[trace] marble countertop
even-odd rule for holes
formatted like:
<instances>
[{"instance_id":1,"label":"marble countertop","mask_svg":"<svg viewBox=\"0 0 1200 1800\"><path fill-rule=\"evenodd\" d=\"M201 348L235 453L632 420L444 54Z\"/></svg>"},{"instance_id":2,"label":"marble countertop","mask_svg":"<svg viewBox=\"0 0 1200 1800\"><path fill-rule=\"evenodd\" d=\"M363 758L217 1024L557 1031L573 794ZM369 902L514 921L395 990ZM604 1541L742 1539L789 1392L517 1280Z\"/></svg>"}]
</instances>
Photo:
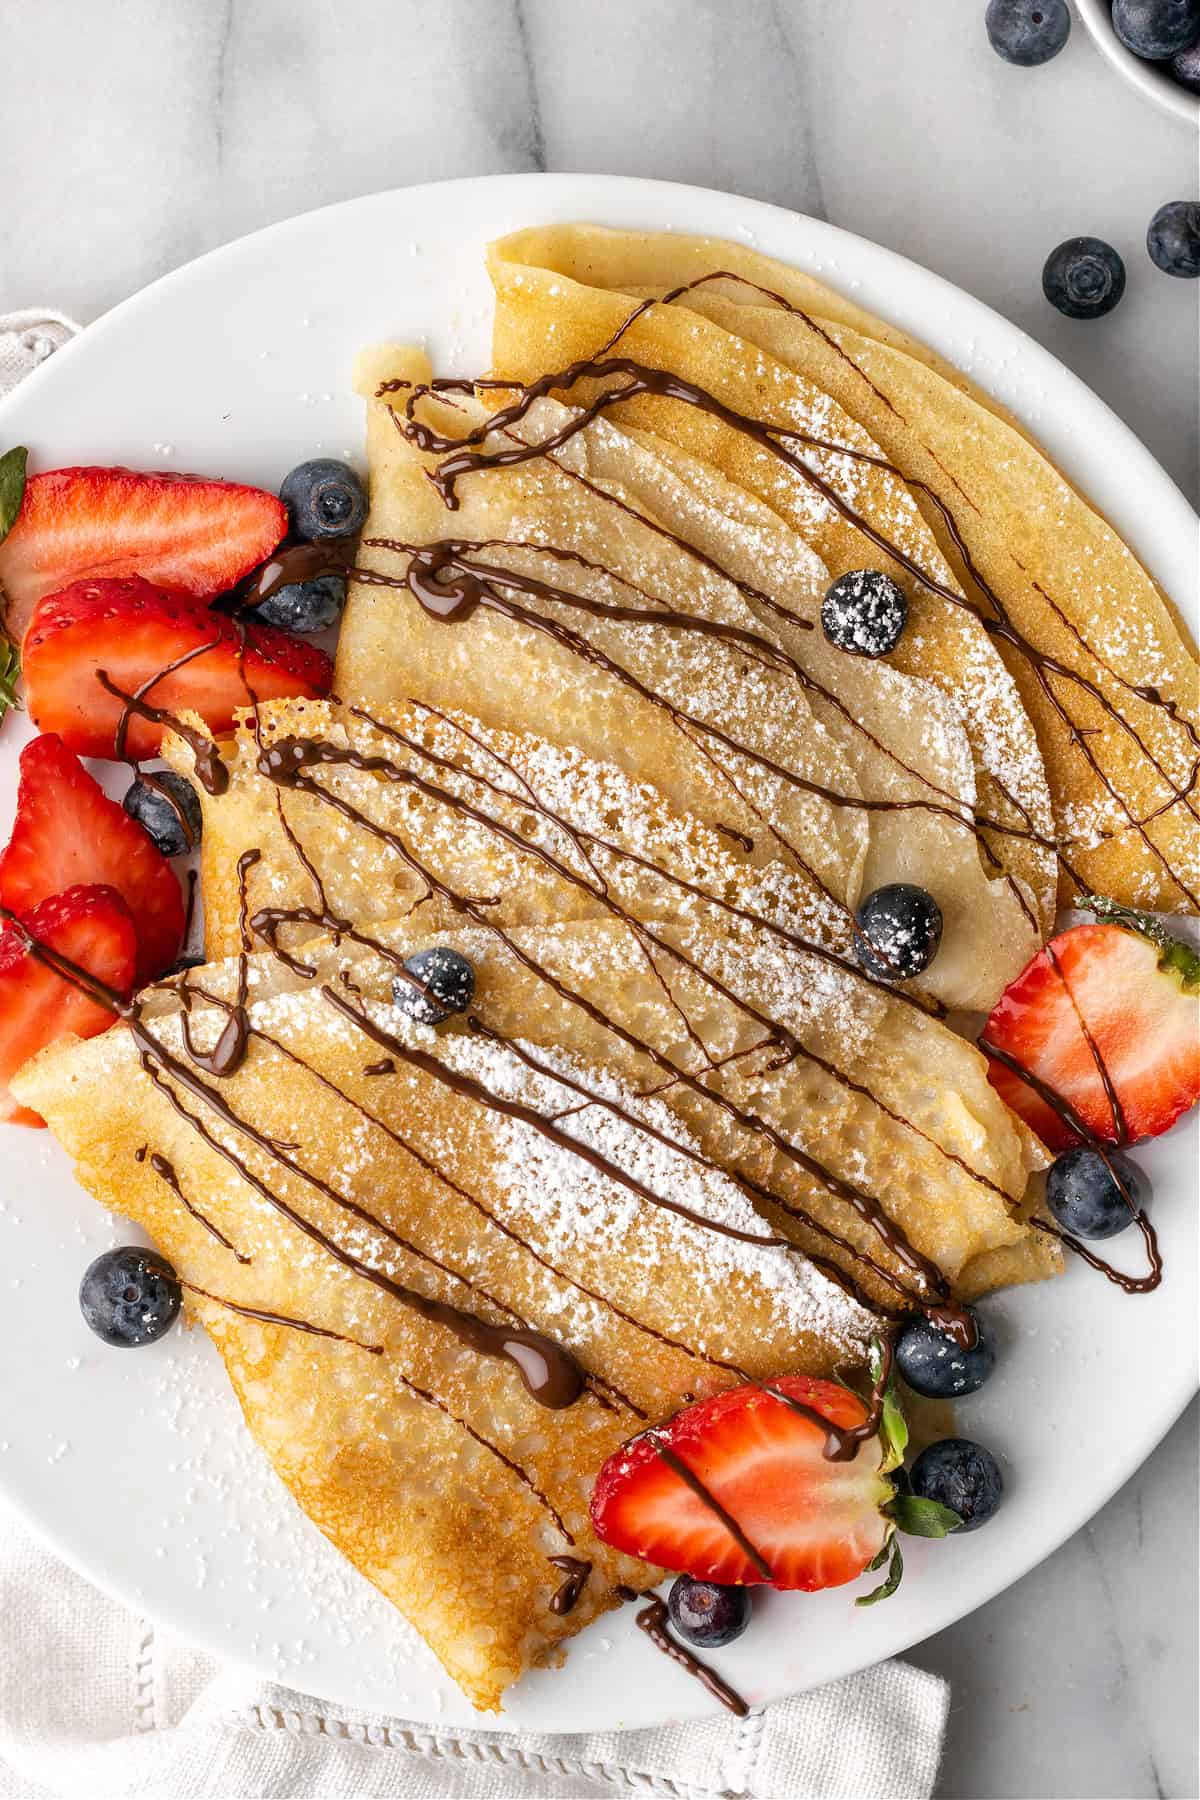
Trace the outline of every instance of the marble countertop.
<instances>
[{"instance_id":1,"label":"marble countertop","mask_svg":"<svg viewBox=\"0 0 1200 1800\"><path fill-rule=\"evenodd\" d=\"M4 96L0 125L6 201L0 235L0 310L46 303L87 321L150 280L216 244L279 218L370 190L447 176L537 168L646 174L738 191L824 217L914 257L1012 317L1077 371L1130 423L1194 501L1197 494L1197 285L1161 276L1144 255L1145 225L1160 202L1196 193L1196 138L1187 126L1151 109L1101 61L1078 22L1065 52L1044 70L1012 70L988 50L979 0L385 0L339 0L337 7L250 0L127 0L118 9L72 0L9 0L4 17ZM1196 1796L1196 1421L1195 1406L1127 1488L1056 1556L995 1602L913 1652L913 1660L950 1677L955 1693L940 1794L959 1800L994 1797ZM1110 319L1086 325L1063 320L1041 298L1040 265L1055 242L1082 232L1108 237L1127 258L1129 291Z\"/></svg>"}]
</instances>

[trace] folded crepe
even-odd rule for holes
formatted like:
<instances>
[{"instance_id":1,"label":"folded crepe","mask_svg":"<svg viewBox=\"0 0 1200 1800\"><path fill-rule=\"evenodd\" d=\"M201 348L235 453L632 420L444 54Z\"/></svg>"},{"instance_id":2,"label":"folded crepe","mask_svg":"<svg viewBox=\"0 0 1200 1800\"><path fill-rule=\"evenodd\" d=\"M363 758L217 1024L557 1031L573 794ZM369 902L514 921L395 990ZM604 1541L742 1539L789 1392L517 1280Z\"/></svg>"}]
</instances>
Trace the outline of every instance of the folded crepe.
<instances>
[{"instance_id":1,"label":"folded crepe","mask_svg":"<svg viewBox=\"0 0 1200 1800\"><path fill-rule=\"evenodd\" d=\"M488 1033L415 1025L391 1001L394 962L431 941L412 926L379 927L377 948L326 940L306 945L307 979L268 955L194 970L186 978L189 1041L203 1056L214 1049L244 978L249 1042L241 1067L217 1078L188 1054L177 988L154 991L137 1037L125 1024L87 1043L56 1044L24 1068L19 1085L73 1156L79 1181L109 1208L143 1225L186 1283L186 1309L205 1324L223 1356L250 1429L310 1518L410 1619L478 1707L496 1708L506 1686L612 1603L615 1582L644 1587L657 1575L593 1539L586 1512L592 1479L606 1456L644 1423L737 1380L860 1362L874 1322L870 1314L766 1225L739 1186L700 1152L668 1096L641 1098L607 1056L606 1034L574 1011L568 1033L561 1003L494 934L474 928L436 936L467 954L477 970L476 1010ZM531 1397L514 1362L470 1348L444 1321L413 1311L367 1271L485 1321L544 1333L586 1372L588 1386L574 1404L552 1411ZM599 1004L635 971L598 928L524 933L513 941L525 955L583 971ZM562 1616L549 1605L564 1576L551 1557L569 1554L594 1565L577 1606Z\"/></svg>"},{"instance_id":2,"label":"folded crepe","mask_svg":"<svg viewBox=\"0 0 1200 1800\"><path fill-rule=\"evenodd\" d=\"M792 1245L809 1232L784 1208L805 1186L722 1101L745 1102L783 1138L834 1111L864 1172L888 1168L891 1208L949 1269L1004 1239L1002 1188L1022 1182L1028 1141L988 1085L976 1054L936 1025L905 1007L928 1040L908 1080L920 1137L803 1062L785 1072L759 1056L713 1069L714 1099L665 1075L630 1039L684 1051L680 1023L629 932L604 922L501 933L478 925L435 934L385 922L357 941L308 940L302 973L267 955L200 968L149 994L139 1026L48 1048L15 1078L19 1099L43 1113L97 1200L145 1227L184 1280L186 1305L215 1338L251 1431L310 1518L410 1619L479 1707L497 1706L508 1683L612 1603L612 1584L656 1579L590 1535L586 1501L599 1464L634 1430L734 1381L861 1362L874 1316ZM398 960L434 943L462 951L478 973L472 1024L435 1031L408 1020L391 998ZM588 1375L585 1391L561 1410L538 1405L514 1361L466 1345L428 1300L487 1324L546 1335ZM557 1554L593 1564L584 1595L568 1616L552 1612ZM211 1067L238 993L245 994L246 1060L217 1076ZM738 1036L738 1008L710 994L702 1031L714 1051ZM776 1180L780 1206L724 1172L741 1167ZM972 1162L972 1175L931 1143L935 1131L957 1135ZM868 1013L863 1042L889 1036L896 1021ZM722 972L732 980L749 944L731 948ZM590 1011L562 996L574 987L587 991ZM891 1046L899 1081L904 1033ZM414 1311L393 1283L427 1303Z\"/></svg>"},{"instance_id":3,"label":"folded crepe","mask_svg":"<svg viewBox=\"0 0 1200 1800\"><path fill-rule=\"evenodd\" d=\"M835 1263L881 1303L926 1291L847 1190L864 1190L945 1278L981 1291L973 1260L1002 1247L1020 1250L1015 1278L1031 1279L1058 1268L1057 1248L1015 1215L1041 1148L997 1099L978 1051L911 1001L812 938L805 882L780 864L750 869L738 848L621 771L527 733L502 732L460 712L299 701L267 703L222 752L230 774L225 793L206 797L204 840L213 955L233 948L247 926L303 972L311 934L344 918L369 935L387 913L417 908L424 928L469 917L502 939L515 928L593 919L605 925L603 964L573 954L582 937L556 936L539 980L558 1001L553 1043L577 1048L575 1033L602 1023L604 1053L637 1089L669 1084L675 1105L710 1155L777 1197L759 1196L774 1226ZM732 1121L708 1096L728 1098L753 1124ZM167 747L178 767L192 754L176 738ZM290 775L298 747L307 760L298 782Z\"/></svg>"},{"instance_id":4,"label":"folded crepe","mask_svg":"<svg viewBox=\"0 0 1200 1800\"><path fill-rule=\"evenodd\" d=\"M672 804L751 842L750 860L791 860L822 903L827 941L848 942L855 896L891 881L933 879L945 920L942 951L920 985L951 1005L987 1008L1038 946L1053 897L1053 862L1022 825L999 842L1020 848L1037 885L1006 868L977 823L975 771L968 736L941 693L927 682L835 652L814 625L827 577L818 559L773 511L672 445L598 421L550 456L463 480L451 512L428 477L439 457L423 453L403 428L410 387L428 380L428 366L412 352L382 350L365 359L358 377L369 401L370 512L340 639L336 686L368 700L461 704L489 724L517 728L533 717L542 732L654 782ZM450 622L419 599L410 584L414 550L449 541L461 567L486 586L486 602ZM451 401L418 399L416 417L456 437L491 416L477 399L457 393ZM544 400L501 443L550 435L575 415Z\"/></svg>"},{"instance_id":5,"label":"folded crepe","mask_svg":"<svg viewBox=\"0 0 1200 1800\"><path fill-rule=\"evenodd\" d=\"M1089 887L1134 906L1195 912L1200 894L1200 836L1195 792L1199 684L1194 651L1177 612L1112 528L1064 478L1026 432L997 403L932 352L812 278L734 243L565 225L520 232L492 247L491 266L497 290L496 369L529 379L547 333L564 361L604 343L641 298L685 290L669 310L683 315L668 327L662 306L619 341L630 354L704 357L691 338L699 317L828 397L826 417L813 407L817 436L860 450L862 429L907 482L939 549L986 625L1035 726L1050 785L1061 848L1060 903ZM891 659L940 681L946 672L926 662L931 617L956 610L950 600L912 589L921 628ZM944 567L922 554L921 567L944 580ZM829 528L818 522L812 539L821 546Z\"/></svg>"}]
</instances>

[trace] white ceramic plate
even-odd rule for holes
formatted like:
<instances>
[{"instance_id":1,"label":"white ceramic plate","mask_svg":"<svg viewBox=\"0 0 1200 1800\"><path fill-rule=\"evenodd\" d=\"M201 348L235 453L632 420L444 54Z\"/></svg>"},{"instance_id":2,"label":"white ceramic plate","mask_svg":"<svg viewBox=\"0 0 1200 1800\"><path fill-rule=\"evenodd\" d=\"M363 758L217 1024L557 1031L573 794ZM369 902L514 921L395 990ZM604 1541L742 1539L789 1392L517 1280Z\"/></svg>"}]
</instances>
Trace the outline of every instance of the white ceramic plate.
<instances>
[{"instance_id":1,"label":"white ceramic plate","mask_svg":"<svg viewBox=\"0 0 1200 1800\"><path fill-rule=\"evenodd\" d=\"M814 272L930 342L1010 405L1120 529L1181 606L1194 605L1196 519L1176 488L1120 421L1076 379L1014 327L930 273L837 229L757 202L645 180L513 175L376 195L279 225L203 258L114 309L0 406L0 445L28 443L34 469L85 461L193 470L275 486L291 465L315 453L357 454L363 428L348 376L355 349L373 339L426 338L438 368L475 372L486 366L491 305L481 257L487 239L528 223L573 219L735 237ZM75 1300L78 1277L93 1254L129 1235L79 1190L49 1134L4 1130L0 1225L0 1492L82 1574L210 1649L309 1692L418 1719L475 1720L474 1713L399 1616L316 1532L278 1485L247 1434L212 1347L201 1332L179 1333L131 1358L102 1347L83 1325ZM906 1583L888 1604L857 1611L848 1592L763 1598L751 1632L715 1660L752 1702L822 1683L904 1649L981 1605L1062 1543L1132 1474L1173 1422L1195 1387L1195 1137L1180 1129L1137 1155L1150 1175L1169 1274L1156 1295L1132 1300L1079 1265L1057 1284L1007 1294L987 1303L1004 1349L993 1382L960 1410L960 1429L988 1443L1004 1461L1009 1497L987 1531L935 1545L908 1541ZM625 1609L575 1639L563 1670L528 1676L508 1700L511 1723L555 1730L635 1726L712 1709L701 1689L652 1650ZM22 723L10 718L0 741L0 822L8 820Z\"/></svg>"}]
</instances>

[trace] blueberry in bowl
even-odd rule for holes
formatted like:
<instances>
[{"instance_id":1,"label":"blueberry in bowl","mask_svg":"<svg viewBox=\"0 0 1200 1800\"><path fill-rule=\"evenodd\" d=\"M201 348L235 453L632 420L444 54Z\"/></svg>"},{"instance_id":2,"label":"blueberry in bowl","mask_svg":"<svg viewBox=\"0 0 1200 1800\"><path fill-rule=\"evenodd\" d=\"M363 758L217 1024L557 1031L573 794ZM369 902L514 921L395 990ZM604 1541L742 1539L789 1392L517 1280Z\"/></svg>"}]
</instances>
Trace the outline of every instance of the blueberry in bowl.
<instances>
[{"instance_id":1,"label":"blueberry in bowl","mask_svg":"<svg viewBox=\"0 0 1200 1800\"><path fill-rule=\"evenodd\" d=\"M1113 28L1120 42L1136 56L1149 61L1166 61L1194 43L1200 33L1200 0L1113 0L1112 16Z\"/></svg>"},{"instance_id":2,"label":"blueberry in bowl","mask_svg":"<svg viewBox=\"0 0 1200 1800\"><path fill-rule=\"evenodd\" d=\"M1200 34L1195 41L1178 52L1171 58L1170 67L1171 73L1177 83L1193 93L1200 95Z\"/></svg>"},{"instance_id":3,"label":"blueberry in bowl","mask_svg":"<svg viewBox=\"0 0 1200 1800\"><path fill-rule=\"evenodd\" d=\"M1200 116L1196 96L1200 91L1200 18L1188 33L1183 26L1198 0L1075 0L1080 20L1106 61L1134 88L1168 112L1194 125ZM1175 43L1177 47L1163 54L1147 55L1148 47L1157 50L1165 43Z\"/></svg>"},{"instance_id":4,"label":"blueberry in bowl","mask_svg":"<svg viewBox=\"0 0 1200 1800\"><path fill-rule=\"evenodd\" d=\"M172 1268L158 1252L141 1246L124 1246L107 1251L95 1259L84 1273L79 1290L80 1309L87 1326L106 1343L115 1347L142 1347L158 1340L171 1328L180 1310L182 1289Z\"/></svg>"}]
</instances>

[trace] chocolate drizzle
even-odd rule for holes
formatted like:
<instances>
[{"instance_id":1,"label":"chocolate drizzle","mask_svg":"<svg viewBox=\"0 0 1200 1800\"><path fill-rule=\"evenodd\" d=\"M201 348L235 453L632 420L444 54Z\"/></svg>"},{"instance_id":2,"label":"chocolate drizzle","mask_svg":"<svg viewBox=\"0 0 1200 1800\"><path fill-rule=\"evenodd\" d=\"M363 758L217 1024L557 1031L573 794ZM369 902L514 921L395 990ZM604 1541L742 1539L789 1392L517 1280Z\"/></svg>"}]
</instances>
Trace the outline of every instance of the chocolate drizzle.
<instances>
[{"instance_id":1,"label":"chocolate drizzle","mask_svg":"<svg viewBox=\"0 0 1200 1800\"><path fill-rule=\"evenodd\" d=\"M739 1717L746 1717L750 1709L740 1695L686 1646L673 1637L668 1628L669 1615L666 1603L658 1595L641 1593L621 1584L614 1591L622 1601L635 1601L648 1598L650 1602L635 1615L635 1622L657 1648L699 1681L722 1705Z\"/></svg>"},{"instance_id":2,"label":"chocolate drizzle","mask_svg":"<svg viewBox=\"0 0 1200 1800\"><path fill-rule=\"evenodd\" d=\"M167 1073L210 1108L223 1121L336 1201L386 1231L386 1227L288 1158L286 1148L239 1117L217 1091L206 1084L159 1041L141 1020L139 1003L129 1001L74 962L34 937L16 914L0 904L0 918L13 925L31 955L128 1024L139 1051L143 1070L176 1112L216 1154L220 1155L257 1194L345 1267L402 1302L441 1307L362 1262L279 1197L259 1175L196 1114L185 1105ZM576 1541L553 1502L521 1465L434 1394L398 1372L398 1379L415 1396L443 1413L513 1473L550 1517L568 1544ZM560 1362L568 1353L535 1332L512 1332L516 1353L515 1365L525 1384L545 1377L551 1397L563 1394L571 1377ZM467 1328L484 1324L465 1312L459 1315ZM449 1324L456 1309L446 1307L438 1322ZM270 1322L302 1325L275 1314ZM498 1343L481 1353L504 1354Z\"/></svg>"},{"instance_id":3,"label":"chocolate drizzle","mask_svg":"<svg viewBox=\"0 0 1200 1800\"><path fill-rule=\"evenodd\" d=\"M187 744L192 753L195 775L210 796L218 797L227 791L229 780L228 771L213 740L166 709L152 705L143 696L169 674L213 648L219 640L213 640L193 648L157 672L132 694L120 688L103 669L97 670L96 679L105 690L122 702L122 710L114 736L114 760L123 760L130 718L134 715L169 728Z\"/></svg>"},{"instance_id":4,"label":"chocolate drizzle","mask_svg":"<svg viewBox=\"0 0 1200 1800\"><path fill-rule=\"evenodd\" d=\"M581 1595L592 1569L591 1562L567 1555L553 1555L548 1558L550 1564L563 1572L565 1578L550 1599L550 1610L558 1616L565 1616L573 1610Z\"/></svg>"},{"instance_id":5,"label":"chocolate drizzle","mask_svg":"<svg viewBox=\"0 0 1200 1800\"><path fill-rule=\"evenodd\" d=\"M644 1434L657 1455L719 1521L764 1581L772 1582L773 1574L770 1564L748 1537L739 1523L701 1479L653 1429Z\"/></svg>"},{"instance_id":6,"label":"chocolate drizzle","mask_svg":"<svg viewBox=\"0 0 1200 1800\"><path fill-rule=\"evenodd\" d=\"M240 1069L246 1057L249 1040L249 1020L247 1012L249 939L246 922L246 875L261 859L261 852L254 847L243 852L237 862L240 948L238 959L236 999L231 1003L218 994L208 993L206 998L226 1013L226 1022L214 1046L208 1052L197 1049L191 1034L191 989L186 971L178 985L182 1002L181 1027L185 1048L195 1066L222 1079L230 1077Z\"/></svg>"},{"instance_id":7,"label":"chocolate drizzle","mask_svg":"<svg viewBox=\"0 0 1200 1800\"><path fill-rule=\"evenodd\" d=\"M168 1159L156 1151L151 1153L146 1145L142 1145L134 1153L135 1160L139 1163L147 1162L155 1174L169 1187L186 1211L199 1222L214 1239L231 1252L240 1264L249 1265L252 1261L251 1257L239 1251L229 1239L188 1197L182 1187L175 1169Z\"/></svg>"},{"instance_id":8,"label":"chocolate drizzle","mask_svg":"<svg viewBox=\"0 0 1200 1800\"><path fill-rule=\"evenodd\" d=\"M854 1460L861 1444L878 1435L886 1393L891 1379L894 1357L894 1347L891 1338L881 1340L880 1360L863 1419L855 1425L842 1426L772 1383L758 1383L763 1391L795 1413L818 1427L825 1435L823 1455L827 1461L845 1462ZM973 1335L963 1347L970 1348L975 1340Z\"/></svg>"},{"instance_id":9,"label":"chocolate drizzle","mask_svg":"<svg viewBox=\"0 0 1200 1800\"><path fill-rule=\"evenodd\" d=\"M1172 792L1167 806L1190 798L1200 776L1200 757L1183 787L1174 782L1139 733L1093 680L1032 643L1015 625L999 597L980 571L948 506L928 484L907 476L885 457L827 441L807 432L755 419L730 407L695 382L608 351L655 299L640 302L602 352L521 385L509 380L443 380L409 390L403 418L394 413L398 428L423 452L444 457L429 476L449 510L457 509L456 482L465 474L514 465L552 454L611 407L644 394L684 403L718 419L785 464L847 521L933 595L974 614L984 628L1029 664L1044 696L1087 761L1096 778L1155 859L1194 907L1200 902L1147 833L1148 820L1136 819L1051 684L1051 676L1084 691L1113 723L1133 741ZM986 611L923 568L844 499L839 491L789 445L793 444L878 467L923 494L936 509L969 576L992 610ZM613 378L622 384L599 394L561 427L534 445L516 440L509 449L478 449L492 432L510 435L538 399L588 380L604 381ZM491 387L518 392L518 398L460 437L443 436L415 417L414 409L423 393L474 392ZM1061 608L1039 588L1059 620L1119 685L1145 703L1159 708L1199 746L1200 738L1173 701L1148 684L1135 684L1119 676L1089 645ZM377 391L381 396L408 384L383 382ZM1061 859L1063 847L1048 844ZM773 296L801 317L800 310ZM1066 861L1063 869L1079 883Z\"/></svg>"},{"instance_id":10,"label":"chocolate drizzle","mask_svg":"<svg viewBox=\"0 0 1200 1800\"><path fill-rule=\"evenodd\" d=\"M464 1345L484 1356L502 1359L515 1368L528 1393L541 1404L556 1410L573 1403L584 1389L584 1374L569 1353L551 1339L529 1328L488 1324L473 1313L425 1295L363 1262L266 1186L256 1181L255 1185L272 1206L334 1258L418 1315L451 1331ZM147 1073L153 1075L155 1063L252 1142L269 1153L288 1170L307 1181L340 1206L359 1215L377 1229L388 1230L381 1221L294 1160L283 1145L264 1136L255 1126L235 1112L226 1101L166 1048L136 1017L130 1024ZM327 988L322 991L340 1007L349 1006ZM210 1135L209 1140L224 1154L230 1154Z\"/></svg>"},{"instance_id":11,"label":"chocolate drizzle","mask_svg":"<svg viewBox=\"0 0 1200 1800\"><path fill-rule=\"evenodd\" d=\"M498 565L476 563L469 554L479 546L456 539L421 545L374 537L364 544L409 556L404 577L391 577L378 570L355 568L354 576L361 584L406 587L432 615L447 621L465 621L479 605L541 633L601 669L666 714L679 729L699 733L767 771L772 776L831 805L869 813L928 811L971 833L990 857L984 831L1029 841L1054 853L1057 843L1026 824L1014 825L965 809L961 804L914 797L894 799L850 795L799 774L653 690L584 635L507 597L498 590L510 589L600 617L657 625L685 625L694 630L740 641L750 638L770 651L773 664L803 678L801 666L770 640L723 623L665 608L647 609L615 606ZM754 844L739 832L743 847ZM825 888L826 899L838 904Z\"/></svg>"},{"instance_id":12,"label":"chocolate drizzle","mask_svg":"<svg viewBox=\"0 0 1200 1800\"><path fill-rule=\"evenodd\" d=\"M312 780L304 771L321 762L343 763L413 785L420 793L488 826L522 850L533 853L576 886L581 879L547 851L529 843L509 827L458 797L384 758L316 740L279 739L259 756L259 770L275 781L318 796L355 823L396 850L430 890L439 892L451 906L492 931L521 963L567 1001L580 1007L597 1023L652 1060L671 1077L722 1109L748 1130L767 1137L774 1147L859 1213L870 1224L901 1263L918 1277L943 1310L955 1317L940 1270L918 1252L873 1196L839 1177L757 1115L741 1107L628 1030L537 962L471 900L455 892L418 861L402 838L379 825L344 798ZM605 902L621 918L718 989L739 1008L769 1028L788 1053L810 1055L788 1032L732 993L713 976L610 899ZM395 1039L379 1040L385 1049L394 1050ZM566 1146L578 1152L580 1147L569 1138Z\"/></svg>"},{"instance_id":13,"label":"chocolate drizzle","mask_svg":"<svg viewBox=\"0 0 1200 1800\"><path fill-rule=\"evenodd\" d=\"M348 553L343 545L324 543L296 543L279 548L256 571L239 595L243 607L253 608L270 598L284 586L311 581L323 575L346 574Z\"/></svg>"},{"instance_id":14,"label":"chocolate drizzle","mask_svg":"<svg viewBox=\"0 0 1200 1800\"><path fill-rule=\"evenodd\" d=\"M177 794L165 780L160 772L152 771L137 767L138 780L145 786L150 788L164 800L174 815L182 833L188 850L195 850L198 841L195 830ZM184 942L187 942L187 929L185 925Z\"/></svg>"},{"instance_id":15,"label":"chocolate drizzle","mask_svg":"<svg viewBox=\"0 0 1200 1800\"><path fill-rule=\"evenodd\" d=\"M1045 1235L1051 1236L1129 1295L1152 1292L1162 1283L1163 1263L1154 1227L1144 1208L1138 1206L1110 1153L1111 1146L1095 1134L1070 1103L1051 1086L1009 1052L981 1036L978 1047L1029 1087L1075 1136L1101 1156L1142 1237L1149 1265L1148 1274L1138 1277L1127 1274L1105 1260L1079 1239L1046 1219L1032 1218L1030 1224ZM1095 1040L1089 1031L1085 1036L1098 1069L1103 1071L1107 1093L1112 1085ZM1117 1144L1127 1142L1119 1106L1112 1111ZM1070 994L1061 966L1055 957L1053 962Z\"/></svg>"},{"instance_id":16,"label":"chocolate drizzle","mask_svg":"<svg viewBox=\"0 0 1200 1800\"><path fill-rule=\"evenodd\" d=\"M286 1328L350 1345L374 1355L385 1355L385 1346L368 1343L307 1320L236 1302L226 1296L217 1295L175 1274L174 1278L185 1289L215 1304L253 1321Z\"/></svg>"}]
</instances>

